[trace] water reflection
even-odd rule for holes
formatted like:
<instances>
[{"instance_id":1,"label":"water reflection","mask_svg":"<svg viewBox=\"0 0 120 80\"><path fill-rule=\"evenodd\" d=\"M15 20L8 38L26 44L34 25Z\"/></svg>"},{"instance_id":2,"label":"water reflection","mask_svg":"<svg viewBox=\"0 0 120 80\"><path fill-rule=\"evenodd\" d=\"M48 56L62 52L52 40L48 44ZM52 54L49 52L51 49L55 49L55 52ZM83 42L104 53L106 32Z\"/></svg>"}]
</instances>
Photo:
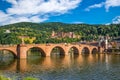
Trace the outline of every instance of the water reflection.
<instances>
[{"instance_id":1,"label":"water reflection","mask_svg":"<svg viewBox=\"0 0 120 80\"><path fill-rule=\"evenodd\" d=\"M3 58L5 59L0 60L0 70L2 70L4 66L4 69L13 70L11 69L20 71L24 72L25 71L33 71L33 68L37 70L39 69L40 70L42 68L51 69L56 67L57 68L61 67L62 66L66 67L66 68L74 64L77 65L92 65L92 64L94 65L95 63L102 62L106 64L106 68L109 69L109 65L112 64L116 63L114 62L118 63L119 61L117 60L120 60L120 57L115 56L117 55L100 54L96 54L92 55L82 55L76 56L70 57L72 56L67 56L51 57L36 57L36 58L34 57L30 59L26 59L18 60L12 59L12 60L8 58ZM12 69L15 68L17 69Z\"/></svg>"},{"instance_id":2,"label":"water reflection","mask_svg":"<svg viewBox=\"0 0 120 80\"><path fill-rule=\"evenodd\" d=\"M120 59L120 55L104 54L91 54L87 55L71 56L66 56L48 57L35 57L27 59L19 60L13 60L12 62L6 61L5 63L7 63L9 62L10 65L4 65L4 63L1 63L0 64L0 71L3 72L4 72L4 70L17 72L18 73L26 73L27 71L27 76L29 73L29 75L33 73L35 74L35 77L37 75L45 79L46 80L64 80L62 79L70 80L101 80L101 76L102 78L102 80L111 80L115 78L111 77L111 75L114 75L116 78L116 80L119 80L120 78L118 74L120 73L120 62L119 64ZM90 79L89 78L90 76Z\"/></svg>"},{"instance_id":3,"label":"water reflection","mask_svg":"<svg viewBox=\"0 0 120 80\"><path fill-rule=\"evenodd\" d=\"M5 50L0 50L0 69L4 69L3 70L7 68L8 69L10 65L11 67L13 63L14 65L15 59L14 61L14 56L12 52Z\"/></svg>"}]
</instances>

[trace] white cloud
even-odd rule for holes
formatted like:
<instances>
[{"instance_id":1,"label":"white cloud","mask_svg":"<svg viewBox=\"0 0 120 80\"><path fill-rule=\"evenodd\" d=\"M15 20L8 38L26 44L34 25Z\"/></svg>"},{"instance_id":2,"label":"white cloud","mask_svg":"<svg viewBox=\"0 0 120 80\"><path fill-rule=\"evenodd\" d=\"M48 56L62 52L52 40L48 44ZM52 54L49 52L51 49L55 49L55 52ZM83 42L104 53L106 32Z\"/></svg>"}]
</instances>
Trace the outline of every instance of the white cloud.
<instances>
[{"instance_id":1,"label":"white cloud","mask_svg":"<svg viewBox=\"0 0 120 80\"><path fill-rule=\"evenodd\" d=\"M104 2L101 3L92 5L85 9L85 11L90 11L90 9L97 8L101 8L104 4Z\"/></svg>"},{"instance_id":2,"label":"white cloud","mask_svg":"<svg viewBox=\"0 0 120 80\"><path fill-rule=\"evenodd\" d=\"M0 11L0 16L1 14L0 19L0 25L4 25L9 24L20 22L42 22L48 19L48 17L44 16L46 17L34 16L29 17L27 16L14 16L3 13L5 12Z\"/></svg>"},{"instance_id":3,"label":"white cloud","mask_svg":"<svg viewBox=\"0 0 120 80\"><path fill-rule=\"evenodd\" d=\"M12 4L17 4L17 1L15 0L4 0L2 1L6 1Z\"/></svg>"},{"instance_id":4,"label":"white cloud","mask_svg":"<svg viewBox=\"0 0 120 80\"><path fill-rule=\"evenodd\" d=\"M113 24L120 24L120 16L116 16L112 21Z\"/></svg>"},{"instance_id":5,"label":"white cloud","mask_svg":"<svg viewBox=\"0 0 120 80\"><path fill-rule=\"evenodd\" d=\"M1 21L0 19L0 26L1 24L3 25L7 23L7 24L11 23L22 22L24 21L29 22L42 22L48 19L49 19L50 16L55 16L55 13L57 16L57 14L61 15L59 14L64 14L68 12L70 11L68 10L75 9L77 6L78 8L79 3L83 0L46 0L48 1L44 0L2 0L5 1L11 4L12 6L10 8L6 9L6 13L5 13L2 11L0 11L0 14L3 15L4 19L3 21L0 16Z\"/></svg>"},{"instance_id":6,"label":"white cloud","mask_svg":"<svg viewBox=\"0 0 120 80\"><path fill-rule=\"evenodd\" d=\"M106 0L105 5L106 11L109 11L110 6L111 7L115 7L120 6L120 0Z\"/></svg>"},{"instance_id":7,"label":"white cloud","mask_svg":"<svg viewBox=\"0 0 120 80\"><path fill-rule=\"evenodd\" d=\"M98 4L94 4L86 8L85 11L90 11L90 9L96 8L100 8L104 6L105 6L106 11L109 11L110 6L111 7L115 7L120 6L120 0L107 0L104 2L102 2Z\"/></svg>"},{"instance_id":8,"label":"white cloud","mask_svg":"<svg viewBox=\"0 0 120 80\"><path fill-rule=\"evenodd\" d=\"M8 17L10 15L5 14L4 12L0 11L0 19L1 21L3 17L4 20L4 17Z\"/></svg>"},{"instance_id":9,"label":"white cloud","mask_svg":"<svg viewBox=\"0 0 120 80\"><path fill-rule=\"evenodd\" d=\"M21 15L26 14L31 14L46 13L52 13L50 12L58 13L62 13L68 11L68 10L76 8L81 1L82 0L50 0L46 2L47 1L41 0L19 0L16 5L15 3L12 7L13 8L10 8L7 10L9 14L10 13L19 15L23 14ZM12 1L11 3L13 3Z\"/></svg>"},{"instance_id":10,"label":"white cloud","mask_svg":"<svg viewBox=\"0 0 120 80\"><path fill-rule=\"evenodd\" d=\"M3 24L9 21L11 17L7 14L1 11L0 12L0 25L5 25Z\"/></svg>"}]
</instances>

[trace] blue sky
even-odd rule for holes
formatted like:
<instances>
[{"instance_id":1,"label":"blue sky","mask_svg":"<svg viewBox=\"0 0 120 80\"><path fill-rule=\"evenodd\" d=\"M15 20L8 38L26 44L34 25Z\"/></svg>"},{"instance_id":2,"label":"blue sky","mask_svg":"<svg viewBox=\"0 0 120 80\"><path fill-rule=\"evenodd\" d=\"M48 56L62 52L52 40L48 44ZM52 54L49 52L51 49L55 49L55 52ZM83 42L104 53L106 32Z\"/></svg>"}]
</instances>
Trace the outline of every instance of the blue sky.
<instances>
[{"instance_id":1,"label":"blue sky","mask_svg":"<svg viewBox=\"0 0 120 80\"><path fill-rule=\"evenodd\" d=\"M0 0L0 25L4 25L9 24L20 22L33 22L37 23L44 22L57 22L70 23L74 23L79 24L77 23L95 24L111 24L111 23L115 24L119 24L120 22L120 0Z\"/></svg>"}]
</instances>

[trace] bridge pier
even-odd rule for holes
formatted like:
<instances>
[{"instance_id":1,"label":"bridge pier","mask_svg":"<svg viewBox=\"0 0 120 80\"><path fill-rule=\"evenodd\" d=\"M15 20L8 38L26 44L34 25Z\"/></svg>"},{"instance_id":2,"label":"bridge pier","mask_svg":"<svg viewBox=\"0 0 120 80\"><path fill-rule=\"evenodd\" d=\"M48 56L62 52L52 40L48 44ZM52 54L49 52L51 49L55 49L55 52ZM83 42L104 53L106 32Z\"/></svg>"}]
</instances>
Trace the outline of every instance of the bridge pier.
<instances>
[{"instance_id":1,"label":"bridge pier","mask_svg":"<svg viewBox=\"0 0 120 80\"><path fill-rule=\"evenodd\" d=\"M102 47L98 47L98 51L99 53L103 53L104 49Z\"/></svg>"},{"instance_id":2,"label":"bridge pier","mask_svg":"<svg viewBox=\"0 0 120 80\"><path fill-rule=\"evenodd\" d=\"M20 50L18 52L18 58L21 59L26 59L27 57L27 46L23 44L22 44L18 47L20 47Z\"/></svg>"}]
</instances>

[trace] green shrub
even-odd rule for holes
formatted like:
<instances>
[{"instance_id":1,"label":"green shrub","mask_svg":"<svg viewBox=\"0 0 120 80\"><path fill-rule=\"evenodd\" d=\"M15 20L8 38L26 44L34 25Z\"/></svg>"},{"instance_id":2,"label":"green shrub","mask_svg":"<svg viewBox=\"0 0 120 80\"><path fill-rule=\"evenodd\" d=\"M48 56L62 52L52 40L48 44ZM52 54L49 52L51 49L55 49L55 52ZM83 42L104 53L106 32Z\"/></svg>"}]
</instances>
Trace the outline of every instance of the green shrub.
<instances>
[{"instance_id":1,"label":"green shrub","mask_svg":"<svg viewBox=\"0 0 120 80\"><path fill-rule=\"evenodd\" d=\"M3 76L0 76L0 80L12 80L9 78L7 78Z\"/></svg>"}]
</instances>

